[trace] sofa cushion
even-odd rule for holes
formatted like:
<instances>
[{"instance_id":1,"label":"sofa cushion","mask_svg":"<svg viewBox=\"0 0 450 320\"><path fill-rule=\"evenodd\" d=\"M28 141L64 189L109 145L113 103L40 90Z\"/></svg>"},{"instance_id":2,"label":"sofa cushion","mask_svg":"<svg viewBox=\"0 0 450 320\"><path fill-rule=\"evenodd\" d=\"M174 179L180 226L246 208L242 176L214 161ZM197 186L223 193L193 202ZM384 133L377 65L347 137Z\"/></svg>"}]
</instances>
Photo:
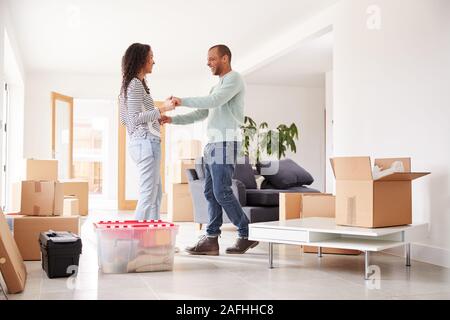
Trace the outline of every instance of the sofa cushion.
<instances>
[{"instance_id":1,"label":"sofa cushion","mask_svg":"<svg viewBox=\"0 0 450 320\"><path fill-rule=\"evenodd\" d=\"M276 189L268 180L264 178L263 182L262 182L260 190L261 189Z\"/></svg>"},{"instance_id":2,"label":"sofa cushion","mask_svg":"<svg viewBox=\"0 0 450 320\"><path fill-rule=\"evenodd\" d=\"M242 207L244 212L248 218L250 223L277 221L279 218L279 210L278 206L274 207L252 207L248 206L246 207Z\"/></svg>"},{"instance_id":3,"label":"sofa cushion","mask_svg":"<svg viewBox=\"0 0 450 320\"><path fill-rule=\"evenodd\" d=\"M255 190L251 190L247 189L246 192L246 202L247 206L278 206L279 204L279 196L280 190L268 189Z\"/></svg>"},{"instance_id":4,"label":"sofa cushion","mask_svg":"<svg viewBox=\"0 0 450 320\"><path fill-rule=\"evenodd\" d=\"M284 159L279 161L278 162L278 169L275 174L265 175L264 176L267 181L277 189L287 189L291 187L307 185L313 184L314 180L310 173L296 163L290 159ZM274 162L271 162L270 165L274 168L276 168Z\"/></svg>"},{"instance_id":5,"label":"sofa cushion","mask_svg":"<svg viewBox=\"0 0 450 320\"><path fill-rule=\"evenodd\" d=\"M234 170L233 179L235 179L239 180L245 185L246 189L257 189L257 184L252 166L249 162L248 156L247 158L246 156L244 163L237 163Z\"/></svg>"},{"instance_id":6,"label":"sofa cushion","mask_svg":"<svg viewBox=\"0 0 450 320\"><path fill-rule=\"evenodd\" d=\"M234 173L232 178L240 181L244 184L247 189L257 189L257 185L254 173L252 166L249 162L248 157L246 157L245 162L236 164L235 167ZM203 157L200 157L195 160L195 169L198 179L201 180L205 179L206 171L205 167L205 163Z\"/></svg>"}]
</instances>

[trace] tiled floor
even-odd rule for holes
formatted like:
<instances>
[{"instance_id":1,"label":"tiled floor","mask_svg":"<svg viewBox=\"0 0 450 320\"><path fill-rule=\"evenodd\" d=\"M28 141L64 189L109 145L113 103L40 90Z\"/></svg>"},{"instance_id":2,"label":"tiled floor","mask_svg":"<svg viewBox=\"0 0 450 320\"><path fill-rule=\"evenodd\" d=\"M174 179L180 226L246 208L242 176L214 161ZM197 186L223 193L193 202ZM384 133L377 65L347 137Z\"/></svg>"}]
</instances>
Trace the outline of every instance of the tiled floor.
<instances>
[{"instance_id":1,"label":"tiled floor","mask_svg":"<svg viewBox=\"0 0 450 320\"><path fill-rule=\"evenodd\" d=\"M232 226L225 226L220 242L221 246L221 255L216 257L190 256L182 251L175 255L174 270L169 272L162 272L127 274L103 274L98 270L96 244L92 222L104 219L122 219L129 218L130 214L111 212L91 214L82 223L83 254L80 259L80 268L77 278L59 279L48 279L39 262L26 262L28 273L28 279L25 292L15 295L9 295L8 299L253 299L257 300L280 299L450 299L450 270L429 264L413 261L410 269L406 268L404 259L386 254L372 254L371 263L380 267L381 280L367 281L363 280L364 256L347 256L325 255L320 259L314 254L303 254L297 246L275 246L275 269L268 269L268 245L263 243L243 255L226 255L223 250L234 242L235 232ZM201 234L192 223L180 223L180 229L177 238L177 246L182 249L196 241Z\"/></svg>"}]
</instances>

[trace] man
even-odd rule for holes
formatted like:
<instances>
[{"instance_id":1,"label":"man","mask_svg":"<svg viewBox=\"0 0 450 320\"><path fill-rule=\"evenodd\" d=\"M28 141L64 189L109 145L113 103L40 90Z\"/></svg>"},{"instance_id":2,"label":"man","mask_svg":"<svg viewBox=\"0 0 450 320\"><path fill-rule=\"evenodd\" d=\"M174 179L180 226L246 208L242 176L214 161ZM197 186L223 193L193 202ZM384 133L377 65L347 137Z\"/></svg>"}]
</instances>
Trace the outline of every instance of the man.
<instances>
[{"instance_id":1,"label":"man","mask_svg":"<svg viewBox=\"0 0 450 320\"><path fill-rule=\"evenodd\" d=\"M226 45L216 45L208 50L208 64L214 76L219 76L219 83L211 89L210 94L204 97L182 98L172 97L173 104L198 109L190 113L172 117L164 116L161 122L182 125L189 124L207 119L208 143L204 149L205 169L205 182L204 193L208 203L208 211L209 221L206 231L206 236L202 237L198 243L185 249L191 254L202 255L219 255L219 249L218 238L221 233L222 217L222 207L230 220L238 229L238 237L234 245L226 249L226 253L233 254L243 254L249 249L257 246L258 242L248 240L248 220L239 202L234 195L231 188L234 167L240 148L239 140L240 132L240 126L244 120L244 102L245 86L242 76L231 69L231 51Z\"/></svg>"}]
</instances>

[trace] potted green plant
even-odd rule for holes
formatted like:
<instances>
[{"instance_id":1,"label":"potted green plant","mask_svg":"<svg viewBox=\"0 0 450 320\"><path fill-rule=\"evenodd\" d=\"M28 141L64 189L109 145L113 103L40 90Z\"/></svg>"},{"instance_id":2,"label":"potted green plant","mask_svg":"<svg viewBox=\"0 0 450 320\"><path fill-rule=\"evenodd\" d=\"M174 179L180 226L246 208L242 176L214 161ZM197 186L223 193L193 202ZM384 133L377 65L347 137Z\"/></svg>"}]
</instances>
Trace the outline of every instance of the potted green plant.
<instances>
[{"instance_id":1,"label":"potted green plant","mask_svg":"<svg viewBox=\"0 0 450 320\"><path fill-rule=\"evenodd\" d=\"M267 122L263 122L259 125L250 117L246 116L243 124L241 127L243 137L242 146L242 154L255 161L258 172L260 171L262 157L265 155L270 156L274 156L278 159L285 157L288 150L296 153L296 142L299 136L297 127L294 122L289 126L282 124L278 125L275 130L269 128Z\"/></svg>"}]
</instances>

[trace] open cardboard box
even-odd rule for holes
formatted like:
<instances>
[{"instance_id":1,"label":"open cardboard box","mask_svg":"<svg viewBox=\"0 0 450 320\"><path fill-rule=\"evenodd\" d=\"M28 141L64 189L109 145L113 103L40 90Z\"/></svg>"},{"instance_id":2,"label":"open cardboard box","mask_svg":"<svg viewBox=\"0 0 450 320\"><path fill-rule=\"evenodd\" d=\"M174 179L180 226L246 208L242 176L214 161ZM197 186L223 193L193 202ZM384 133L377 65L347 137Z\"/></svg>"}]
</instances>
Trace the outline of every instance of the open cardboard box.
<instances>
[{"instance_id":1,"label":"open cardboard box","mask_svg":"<svg viewBox=\"0 0 450 320\"><path fill-rule=\"evenodd\" d=\"M62 183L64 196L74 196L78 199L79 203L79 215L84 216L88 215L89 207L89 188L88 181L83 180L71 179L66 179L64 180L60 180L61 185Z\"/></svg>"},{"instance_id":2,"label":"open cardboard box","mask_svg":"<svg viewBox=\"0 0 450 320\"><path fill-rule=\"evenodd\" d=\"M387 227L412 224L412 192L411 187L412 181L431 173L428 172L411 172L411 158L403 158L376 159L374 164L383 169L387 169L396 161L402 161L405 172L391 174L377 180L373 180L371 162L370 157L339 157L330 159L336 181L336 224L348 226L364 227L368 228Z\"/></svg>"}]
</instances>

